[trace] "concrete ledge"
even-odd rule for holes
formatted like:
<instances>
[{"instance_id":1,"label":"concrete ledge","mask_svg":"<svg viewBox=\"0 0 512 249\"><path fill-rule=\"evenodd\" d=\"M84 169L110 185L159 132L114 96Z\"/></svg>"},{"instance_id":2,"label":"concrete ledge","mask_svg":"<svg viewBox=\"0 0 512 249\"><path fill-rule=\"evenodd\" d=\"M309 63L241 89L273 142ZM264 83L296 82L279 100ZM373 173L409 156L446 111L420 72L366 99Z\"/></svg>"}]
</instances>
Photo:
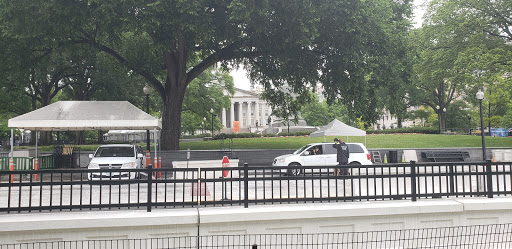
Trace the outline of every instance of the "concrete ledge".
<instances>
[{"instance_id":1,"label":"concrete ledge","mask_svg":"<svg viewBox=\"0 0 512 249\"><path fill-rule=\"evenodd\" d=\"M192 224L197 225L198 214L196 209L178 209L174 210L155 210L151 212L147 212L144 210L122 211L105 211L83 212L66 212L38 214L13 214L0 216L0 235L2 232L27 231L42 229L48 230L77 229L110 228L123 227L151 226L166 225L181 225Z\"/></svg>"},{"instance_id":2,"label":"concrete ledge","mask_svg":"<svg viewBox=\"0 0 512 249\"><path fill-rule=\"evenodd\" d=\"M205 235L236 234L330 233L375 231L457 226L484 224L495 224L512 223L512 198L508 197L491 198L460 198L420 200L416 202L406 201L388 201L293 204L251 206L247 208L239 207L190 208L186 209L155 209L150 214L143 210L41 213L19 214L0 214L0 243L18 243L30 241L47 241L128 238L136 239L162 237Z\"/></svg>"}]
</instances>

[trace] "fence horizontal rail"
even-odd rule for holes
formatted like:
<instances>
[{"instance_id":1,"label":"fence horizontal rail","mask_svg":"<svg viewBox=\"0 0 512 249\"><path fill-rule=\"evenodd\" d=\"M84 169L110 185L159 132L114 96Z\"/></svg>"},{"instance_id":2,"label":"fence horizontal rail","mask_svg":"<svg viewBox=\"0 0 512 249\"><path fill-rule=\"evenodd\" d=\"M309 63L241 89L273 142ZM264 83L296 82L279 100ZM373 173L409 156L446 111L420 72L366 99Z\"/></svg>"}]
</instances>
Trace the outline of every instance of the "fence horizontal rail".
<instances>
[{"instance_id":1,"label":"fence horizontal rail","mask_svg":"<svg viewBox=\"0 0 512 249\"><path fill-rule=\"evenodd\" d=\"M410 163L394 164L355 165L343 166L348 169L349 175L337 175L342 166L302 166L285 167L257 166L201 168L123 169L58 169L0 171L0 212L90 210L144 208L148 210L161 207L172 208L243 205L244 206L266 204L329 202L384 200L409 200L414 201L420 198L439 198L485 196L490 197L512 195L512 182L511 163L474 162L450 163ZM300 175L288 175L289 169L300 169Z\"/></svg>"},{"instance_id":2,"label":"fence horizontal rail","mask_svg":"<svg viewBox=\"0 0 512 249\"><path fill-rule=\"evenodd\" d=\"M258 234L191 236L158 238L98 240L33 242L16 244L0 244L0 249L102 249L121 248L140 249L161 248L178 249L197 248L201 249L226 248L278 249L283 248L306 248L310 249L321 248L440 248L512 248L512 224L492 224L490 225L482 225L430 228L361 232L304 234Z\"/></svg>"}]
</instances>

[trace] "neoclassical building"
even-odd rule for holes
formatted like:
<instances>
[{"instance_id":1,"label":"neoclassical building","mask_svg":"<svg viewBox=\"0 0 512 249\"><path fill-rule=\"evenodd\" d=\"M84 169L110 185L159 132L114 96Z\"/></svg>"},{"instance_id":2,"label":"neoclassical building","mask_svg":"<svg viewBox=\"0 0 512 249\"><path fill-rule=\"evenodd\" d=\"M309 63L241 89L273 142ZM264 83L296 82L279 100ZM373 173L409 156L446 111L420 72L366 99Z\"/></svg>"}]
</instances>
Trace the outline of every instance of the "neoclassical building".
<instances>
[{"instance_id":1,"label":"neoclassical building","mask_svg":"<svg viewBox=\"0 0 512 249\"><path fill-rule=\"evenodd\" d=\"M233 133L234 121L238 121L241 133L247 132L251 129L252 131L261 130L267 127L268 119L272 112L270 105L265 101L260 98L261 92L252 90L252 91L235 88L235 92L231 99L231 107L228 109L223 109L220 118L224 128L220 131L226 133Z\"/></svg>"}]
</instances>

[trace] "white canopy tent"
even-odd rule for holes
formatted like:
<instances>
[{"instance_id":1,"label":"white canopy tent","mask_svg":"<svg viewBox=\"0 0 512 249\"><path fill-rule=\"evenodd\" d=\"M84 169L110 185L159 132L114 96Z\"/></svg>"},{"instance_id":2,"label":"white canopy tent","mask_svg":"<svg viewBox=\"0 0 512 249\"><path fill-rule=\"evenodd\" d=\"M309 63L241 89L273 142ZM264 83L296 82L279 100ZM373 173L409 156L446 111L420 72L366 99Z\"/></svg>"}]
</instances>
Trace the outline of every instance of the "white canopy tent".
<instances>
[{"instance_id":1,"label":"white canopy tent","mask_svg":"<svg viewBox=\"0 0 512 249\"><path fill-rule=\"evenodd\" d=\"M311 133L310 136L311 138L315 137L319 137L323 136L325 142L325 137L328 136L346 136L348 141L348 136L364 136L365 138L365 146L366 144L366 131L350 126L336 119L333 120L333 121L317 130L317 131Z\"/></svg>"},{"instance_id":2,"label":"white canopy tent","mask_svg":"<svg viewBox=\"0 0 512 249\"><path fill-rule=\"evenodd\" d=\"M141 110L127 101L60 101L8 120L8 127L36 131L73 131L96 130L147 130L160 129L161 125L158 119Z\"/></svg>"},{"instance_id":3,"label":"white canopy tent","mask_svg":"<svg viewBox=\"0 0 512 249\"><path fill-rule=\"evenodd\" d=\"M98 130L154 130L161 129L161 124L159 119L155 118L126 101L60 101L8 120L8 127L11 128L11 158L13 153L13 129L22 129L36 131L36 158L37 156L37 131L75 131Z\"/></svg>"}]
</instances>

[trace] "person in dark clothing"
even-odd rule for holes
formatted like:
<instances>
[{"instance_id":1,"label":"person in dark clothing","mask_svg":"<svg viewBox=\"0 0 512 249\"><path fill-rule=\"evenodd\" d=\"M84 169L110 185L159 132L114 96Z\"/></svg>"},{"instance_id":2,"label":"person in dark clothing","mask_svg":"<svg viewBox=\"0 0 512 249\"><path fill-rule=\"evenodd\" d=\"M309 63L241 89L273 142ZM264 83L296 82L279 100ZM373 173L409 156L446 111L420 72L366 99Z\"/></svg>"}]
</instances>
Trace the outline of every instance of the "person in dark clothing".
<instances>
[{"instance_id":1,"label":"person in dark clothing","mask_svg":"<svg viewBox=\"0 0 512 249\"><path fill-rule=\"evenodd\" d=\"M337 149L337 159L338 165L342 166L348 164L349 154L350 154L348 146L342 141L336 138L334 140L335 144L332 145L332 147ZM348 169L344 167L342 171L344 176L345 175L349 175ZM340 174L336 171L336 175Z\"/></svg>"}]
</instances>

